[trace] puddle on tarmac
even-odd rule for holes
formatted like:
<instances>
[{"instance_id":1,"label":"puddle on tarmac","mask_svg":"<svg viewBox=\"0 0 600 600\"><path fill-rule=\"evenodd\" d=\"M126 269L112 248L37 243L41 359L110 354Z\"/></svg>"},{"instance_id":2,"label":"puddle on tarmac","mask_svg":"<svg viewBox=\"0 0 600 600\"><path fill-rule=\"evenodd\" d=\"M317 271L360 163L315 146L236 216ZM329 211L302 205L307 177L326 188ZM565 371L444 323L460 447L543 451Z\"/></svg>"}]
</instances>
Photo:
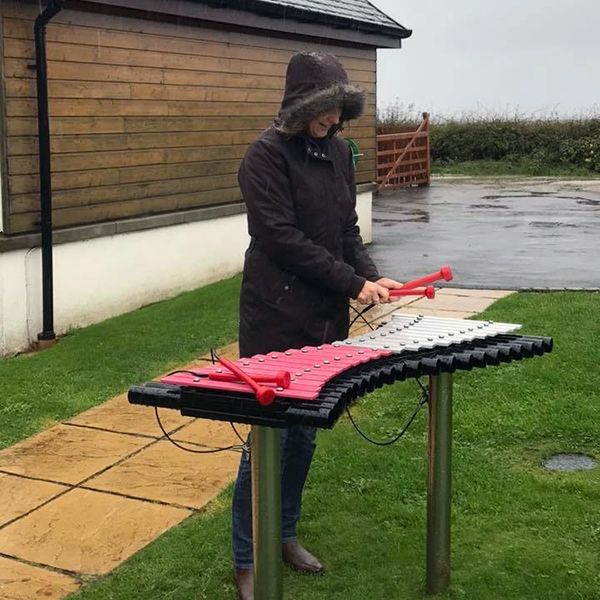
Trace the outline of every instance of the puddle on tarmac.
<instances>
[{"instance_id":1,"label":"puddle on tarmac","mask_svg":"<svg viewBox=\"0 0 600 600\"><path fill-rule=\"evenodd\" d=\"M473 204L469 206L471 207L469 208L485 209L509 209L509 207L505 205L487 204Z\"/></svg>"},{"instance_id":2,"label":"puddle on tarmac","mask_svg":"<svg viewBox=\"0 0 600 600\"><path fill-rule=\"evenodd\" d=\"M567 228L576 228L580 227L576 224L557 222L532 221L528 224L533 227L552 228L558 228L562 227Z\"/></svg>"},{"instance_id":3,"label":"puddle on tarmac","mask_svg":"<svg viewBox=\"0 0 600 600\"><path fill-rule=\"evenodd\" d=\"M518 193L512 194L512 193L493 195L486 195L481 197L482 200L514 199L529 198L544 198L564 200L575 200L579 204L589 205L593 206L600 205L600 201L578 196L570 196L560 195L550 192L529 192L525 193Z\"/></svg>"},{"instance_id":4,"label":"puddle on tarmac","mask_svg":"<svg viewBox=\"0 0 600 600\"><path fill-rule=\"evenodd\" d=\"M404 223L413 222L430 223L430 215L428 211L419 209L411 210L396 211L401 213L401 215L397 217L374 218L371 220L375 223L380 223L384 226L389 226L395 223Z\"/></svg>"}]
</instances>

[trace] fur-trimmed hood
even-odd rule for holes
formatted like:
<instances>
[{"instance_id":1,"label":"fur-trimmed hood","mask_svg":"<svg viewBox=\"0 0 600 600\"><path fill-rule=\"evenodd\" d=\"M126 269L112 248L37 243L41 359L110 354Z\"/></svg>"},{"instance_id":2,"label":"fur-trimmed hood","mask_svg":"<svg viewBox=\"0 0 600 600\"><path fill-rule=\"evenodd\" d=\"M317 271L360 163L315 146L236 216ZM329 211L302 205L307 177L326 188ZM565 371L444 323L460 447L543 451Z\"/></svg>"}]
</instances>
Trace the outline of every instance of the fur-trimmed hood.
<instances>
[{"instance_id":1,"label":"fur-trimmed hood","mask_svg":"<svg viewBox=\"0 0 600 600\"><path fill-rule=\"evenodd\" d=\"M276 125L277 129L288 134L296 134L304 131L309 122L320 113L338 107L342 110L341 122L358 118L362 114L364 105L364 91L350 83L347 74L339 60L331 54L312 52L301 52L292 56L287 69L285 91Z\"/></svg>"}]
</instances>

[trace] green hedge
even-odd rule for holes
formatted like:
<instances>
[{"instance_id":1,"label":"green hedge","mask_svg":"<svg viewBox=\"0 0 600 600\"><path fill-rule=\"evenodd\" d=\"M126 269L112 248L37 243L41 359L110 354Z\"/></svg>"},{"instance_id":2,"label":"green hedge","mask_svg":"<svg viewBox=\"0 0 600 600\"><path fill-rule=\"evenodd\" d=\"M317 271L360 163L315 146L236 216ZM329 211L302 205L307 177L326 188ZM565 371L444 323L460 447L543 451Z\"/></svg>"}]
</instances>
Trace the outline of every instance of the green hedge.
<instances>
[{"instance_id":1,"label":"green hedge","mask_svg":"<svg viewBox=\"0 0 600 600\"><path fill-rule=\"evenodd\" d=\"M537 162L556 165L570 165L600 172L600 119L557 121L544 121L498 120L467 122L449 122L431 125L431 154L433 160L447 163L480 160L504 160L513 161L525 158Z\"/></svg>"},{"instance_id":2,"label":"green hedge","mask_svg":"<svg viewBox=\"0 0 600 600\"><path fill-rule=\"evenodd\" d=\"M529 118L522 116L492 116L482 117L469 115L454 119L431 116L431 156L433 161L439 165L476 161L502 161L516 163L524 161L546 167L556 166L581 168L594 172L600 172L600 117L594 114L585 118L562 120L555 118ZM397 105L378 112L378 133L389 133L414 130L420 122L420 117L415 117L414 107Z\"/></svg>"}]
</instances>

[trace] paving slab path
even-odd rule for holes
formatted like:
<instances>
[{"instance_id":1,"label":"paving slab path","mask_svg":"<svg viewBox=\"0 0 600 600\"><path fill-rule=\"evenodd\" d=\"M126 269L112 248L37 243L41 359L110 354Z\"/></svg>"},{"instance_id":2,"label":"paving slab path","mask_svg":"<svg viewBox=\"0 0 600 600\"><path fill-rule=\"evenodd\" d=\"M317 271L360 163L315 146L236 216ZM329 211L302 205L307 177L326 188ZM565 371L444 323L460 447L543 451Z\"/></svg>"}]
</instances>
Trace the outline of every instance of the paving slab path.
<instances>
[{"instance_id":1,"label":"paving slab path","mask_svg":"<svg viewBox=\"0 0 600 600\"><path fill-rule=\"evenodd\" d=\"M123 394L0 452L0 600L60 599L75 591L86 581L109 572L164 532L202 508L235 478L239 454L231 452L204 455L185 453L167 441L158 426L152 408L130 405ZM405 298L395 304L379 306L368 314L368 320L378 322L400 307L405 312L464 318L480 313L497 299L514 292L507 291L449 289L439 290L435 300ZM186 418L173 411L161 410L161 422L172 438L198 450L225 446L239 442L229 423ZM229 358L238 358L237 343L220 351ZM357 333L367 327L358 320L352 331ZM193 363L198 365L211 359L205 355ZM248 429L244 426L238 426L242 433Z\"/></svg>"}]
</instances>

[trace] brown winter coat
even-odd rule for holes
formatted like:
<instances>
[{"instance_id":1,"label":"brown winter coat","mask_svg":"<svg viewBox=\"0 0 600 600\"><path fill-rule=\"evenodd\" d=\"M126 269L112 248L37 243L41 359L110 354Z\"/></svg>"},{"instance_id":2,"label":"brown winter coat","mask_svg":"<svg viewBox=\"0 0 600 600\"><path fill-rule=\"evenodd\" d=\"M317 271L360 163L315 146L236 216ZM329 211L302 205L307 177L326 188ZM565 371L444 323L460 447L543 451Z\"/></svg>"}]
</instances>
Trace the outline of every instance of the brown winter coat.
<instances>
[{"instance_id":1,"label":"brown winter coat","mask_svg":"<svg viewBox=\"0 0 600 600\"><path fill-rule=\"evenodd\" d=\"M294 56L288 68L286 92L278 120L250 146L239 170L239 182L248 212L248 228L252 240L246 253L240 303L240 354L245 356L307 345L317 345L346 337L348 332L348 297L356 298L366 279L377 280L378 273L363 245L357 224L355 186L350 150L345 141L335 136L316 141L303 133L308 121L321 112L335 106L342 106L342 119L355 118L362 108L362 93L348 83L345 73L337 60L327 55L302 54Z\"/></svg>"}]
</instances>

